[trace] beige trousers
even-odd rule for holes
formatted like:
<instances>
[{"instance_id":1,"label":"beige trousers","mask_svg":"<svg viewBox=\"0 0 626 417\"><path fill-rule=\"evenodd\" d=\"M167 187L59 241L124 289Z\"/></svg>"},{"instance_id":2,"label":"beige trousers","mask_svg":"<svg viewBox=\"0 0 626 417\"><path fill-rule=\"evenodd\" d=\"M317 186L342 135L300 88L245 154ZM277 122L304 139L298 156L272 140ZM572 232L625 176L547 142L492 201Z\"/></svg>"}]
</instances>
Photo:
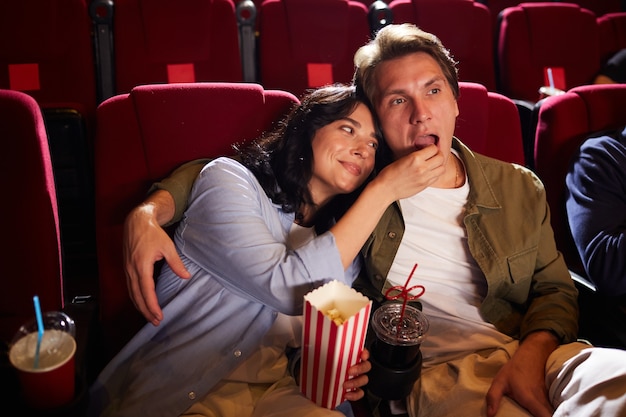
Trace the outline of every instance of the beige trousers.
<instances>
[{"instance_id":1,"label":"beige trousers","mask_svg":"<svg viewBox=\"0 0 626 417\"><path fill-rule=\"evenodd\" d=\"M215 387L210 394L190 407L183 415L187 417L277 417L346 417L342 413L319 407L301 394L293 378L288 375L273 384L255 384L239 382L224 382Z\"/></svg>"},{"instance_id":2,"label":"beige trousers","mask_svg":"<svg viewBox=\"0 0 626 417\"><path fill-rule=\"evenodd\" d=\"M626 350L594 348L582 343L574 343L561 346L549 357L546 367L546 381L550 400L555 409L554 417L574 416L587 417L597 416L608 417L626 417ZM487 415L485 397L493 378L501 367L517 349L519 343L515 341L498 349L475 353L459 359L423 370L421 377L407 401L409 413L412 417L478 417ZM529 413L507 397L502 400L498 417L529 417Z\"/></svg>"}]
</instances>

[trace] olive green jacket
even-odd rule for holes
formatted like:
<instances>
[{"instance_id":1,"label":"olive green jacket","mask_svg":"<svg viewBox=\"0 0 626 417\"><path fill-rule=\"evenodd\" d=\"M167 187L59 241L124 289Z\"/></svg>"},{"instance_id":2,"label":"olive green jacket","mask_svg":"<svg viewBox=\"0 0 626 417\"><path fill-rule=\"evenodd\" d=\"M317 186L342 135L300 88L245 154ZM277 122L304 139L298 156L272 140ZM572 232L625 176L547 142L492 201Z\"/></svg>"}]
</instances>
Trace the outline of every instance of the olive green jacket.
<instances>
[{"instance_id":1,"label":"olive green jacket","mask_svg":"<svg viewBox=\"0 0 626 417\"><path fill-rule=\"evenodd\" d=\"M483 318L492 323L502 332L521 339L531 332L539 330L550 330L564 343L575 341L578 329L577 292L561 253L556 249L544 188L540 180L529 169L475 154L455 138L453 146L459 153L466 167L470 185L470 192L464 218L471 253L486 277L489 290L479 309ZM362 250L365 268L353 286L376 302L382 302L384 290L389 287L386 279L405 230L399 205L395 202L386 211ZM190 189L197 174L208 160L197 160L182 166L169 177L152 187L170 191L176 202L176 221L182 216Z\"/></svg>"},{"instance_id":2,"label":"olive green jacket","mask_svg":"<svg viewBox=\"0 0 626 417\"><path fill-rule=\"evenodd\" d=\"M470 190L463 221L466 228L470 252L483 272L488 284L487 294L480 307L480 314L504 333L522 339L531 332L539 330L550 330L564 343L575 341L578 329L577 292L561 253L557 251L550 222L550 216L543 185L531 171L517 165L506 163L474 153L455 138L453 146L459 153L466 167L470 185ZM365 268L353 286L372 299L382 303L384 290L390 286L386 279L405 230L400 206L395 202L386 211L363 248L362 253L365 259Z\"/></svg>"}]
</instances>

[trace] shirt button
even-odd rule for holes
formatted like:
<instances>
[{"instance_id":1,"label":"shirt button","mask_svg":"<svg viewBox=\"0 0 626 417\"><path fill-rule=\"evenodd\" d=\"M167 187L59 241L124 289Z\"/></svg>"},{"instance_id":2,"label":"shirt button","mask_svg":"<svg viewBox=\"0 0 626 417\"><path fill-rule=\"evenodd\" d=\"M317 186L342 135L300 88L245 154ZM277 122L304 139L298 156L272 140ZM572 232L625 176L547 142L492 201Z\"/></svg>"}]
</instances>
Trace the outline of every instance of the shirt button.
<instances>
[{"instance_id":1,"label":"shirt button","mask_svg":"<svg viewBox=\"0 0 626 417\"><path fill-rule=\"evenodd\" d=\"M378 274L377 274L374 276L375 280L380 281L383 279L382 275Z\"/></svg>"},{"instance_id":2,"label":"shirt button","mask_svg":"<svg viewBox=\"0 0 626 417\"><path fill-rule=\"evenodd\" d=\"M243 354L242 353L240 350L235 350L233 354L234 356L238 358L239 357Z\"/></svg>"},{"instance_id":3,"label":"shirt button","mask_svg":"<svg viewBox=\"0 0 626 417\"><path fill-rule=\"evenodd\" d=\"M396 232L390 231L392 232L388 232L388 237L391 239L395 239L396 237Z\"/></svg>"},{"instance_id":4,"label":"shirt button","mask_svg":"<svg viewBox=\"0 0 626 417\"><path fill-rule=\"evenodd\" d=\"M188 393L188 398L191 400L195 400L196 396L195 392L192 391Z\"/></svg>"}]
</instances>

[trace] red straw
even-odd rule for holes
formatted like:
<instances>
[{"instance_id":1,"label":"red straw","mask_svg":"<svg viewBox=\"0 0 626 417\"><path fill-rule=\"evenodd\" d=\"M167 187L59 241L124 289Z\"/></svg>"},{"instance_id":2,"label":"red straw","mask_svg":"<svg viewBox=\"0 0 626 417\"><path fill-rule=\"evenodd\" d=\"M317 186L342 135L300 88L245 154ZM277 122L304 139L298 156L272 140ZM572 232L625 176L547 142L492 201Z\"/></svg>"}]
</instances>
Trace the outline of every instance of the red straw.
<instances>
[{"instance_id":1,"label":"red straw","mask_svg":"<svg viewBox=\"0 0 626 417\"><path fill-rule=\"evenodd\" d=\"M385 297L389 300L396 300L401 298L403 301L400 317L397 328L397 336L399 335L400 329L401 324L402 324L406 307L408 301L412 301L417 299L423 295L425 291L424 286L420 285L416 285L412 287L408 288L408 286L416 269L418 265L417 262L413 268L406 281L403 287L397 286L392 287L388 289L385 293ZM419 294L415 295L409 295L410 291L415 291L413 290L420 289ZM398 295L389 295L393 291L398 291Z\"/></svg>"}]
</instances>

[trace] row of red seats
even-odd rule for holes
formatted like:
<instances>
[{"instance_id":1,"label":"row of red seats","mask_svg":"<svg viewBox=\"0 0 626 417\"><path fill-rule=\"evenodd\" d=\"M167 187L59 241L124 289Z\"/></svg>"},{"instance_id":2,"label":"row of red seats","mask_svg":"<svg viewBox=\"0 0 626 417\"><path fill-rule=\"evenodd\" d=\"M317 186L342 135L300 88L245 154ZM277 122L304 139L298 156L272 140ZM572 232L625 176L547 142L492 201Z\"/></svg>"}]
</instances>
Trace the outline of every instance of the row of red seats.
<instances>
[{"instance_id":1,"label":"row of red seats","mask_svg":"<svg viewBox=\"0 0 626 417\"><path fill-rule=\"evenodd\" d=\"M96 186L99 279L100 287L99 299L104 339L108 354L115 353L145 320L137 312L128 296L125 282L122 255L122 238L123 224L126 213L143 199L150 184L163 177L184 162L201 157L212 157L231 154L230 144L255 138L263 131L267 129L298 100L295 95L281 90L272 90L253 83L187 83L189 84L149 85L137 87L128 94L119 95L104 102L98 109L98 127L96 145ZM459 115L455 132L475 151L513 162L523 162L519 119L515 105L507 98L475 83L460 83Z\"/></svg>"},{"instance_id":2,"label":"row of red seats","mask_svg":"<svg viewBox=\"0 0 626 417\"><path fill-rule=\"evenodd\" d=\"M146 188L182 163L195 158L229 154L231 142L252 139L273 124L282 113L299 100L292 94L284 91L267 89L255 84L202 83L198 84L150 85L137 87L129 93L112 98L101 105L98 114L99 123L96 149L98 189L96 197L99 210L96 222L99 235L99 271L102 326L111 353L115 352L143 321L128 298L124 277L121 246L123 221L126 213L144 198ZM626 85L588 85L574 88L566 94L547 98L540 107L537 128L532 135L537 144L536 161L538 175L545 181L557 242L563 249L568 263L575 266L577 257L570 244L565 223L563 195L567 165L576 147L591 133L620 126L626 123ZM455 134L477 152L507 161L524 164L519 113L513 100L476 83L460 82L459 114ZM122 172L117 168L120 163L130 168ZM176 137L176 146L172 146L172 137Z\"/></svg>"},{"instance_id":3,"label":"row of red seats","mask_svg":"<svg viewBox=\"0 0 626 417\"><path fill-rule=\"evenodd\" d=\"M533 2L505 8L500 12L495 44L497 83L497 91L515 100L521 115L527 165L532 168L534 164L534 132L535 106L541 97L539 91L540 87L551 85L558 89L565 90L582 85L591 84L607 59L614 53L626 46L626 12L610 13L598 16L574 3L546 2Z\"/></svg>"},{"instance_id":4,"label":"row of red seats","mask_svg":"<svg viewBox=\"0 0 626 417\"><path fill-rule=\"evenodd\" d=\"M514 99L537 101L539 87L544 84L544 67L563 68L568 88L589 83L609 54L626 46L626 12L598 15L573 3L551 2L531 2L509 7L510 1L432 0L393 0L388 2L364 0L271 0L257 1L247 0L196 0L180 3L163 0L25 0L1 3L0 13L0 87L29 92L45 109L70 108L83 117L88 137L92 137L96 105L109 96L126 92L140 84L201 81L258 82L268 88L278 88L300 95L308 88L332 82L350 82L353 72L352 57L356 49L367 41L375 25L410 22L438 35L460 63L460 80L482 83L491 91L497 91ZM621 0L603 2L595 10L615 10ZM377 13L368 16L367 3L378 5ZM492 28L489 22L498 16L498 26Z\"/></svg>"},{"instance_id":5,"label":"row of red seats","mask_svg":"<svg viewBox=\"0 0 626 417\"><path fill-rule=\"evenodd\" d=\"M63 210L61 214L66 246L73 242L68 252L92 249L84 232L89 230L92 194L92 142L95 126L95 109L102 100L141 84L200 81L256 81L268 88L284 89L298 96L308 88L331 82L350 82L353 72L352 57L355 50L366 41L374 27L393 22L411 22L438 35L460 63L460 80L480 83L518 101L522 112L537 101L539 87L544 84L544 68L563 69L567 87L589 83L608 54L626 45L626 12L596 15L574 3L550 2L531 2L501 9L510 2L458 0L394 0L387 3L370 0L236 0L192 0L182 3L163 0L25 0L0 3L0 88L24 91L33 96L44 110ZM527 165L533 166L532 118L526 114L523 121ZM593 6L599 12L618 9L616 0ZM501 12L497 35L488 23ZM368 14L368 5L375 13Z\"/></svg>"},{"instance_id":6,"label":"row of red seats","mask_svg":"<svg viewBox=\"0 0 626 417\"><path fill-rule=\"evenodd\" d=\"M623 0L577 0L573 2L592 11L598 15L615 12L623 10L625 5ZM496 16L503 8L514 6L521 2L518 0L473 0L486 5L487 5L494 16ZM366 6L370 6L375 0L356 0L365 4ZM258 8L264 0L253 0L253 1ZM551 0L556 2L563 1L561 0Z\"/></svg>"},{"instance_id":7,"label":"row of red seats","mask_svg":"<svg viewBox=\"0 0 626 417\"><path fill-rule=\"evenodd\" d=\"M42 110L56 181L64 256L69 259L65 264L69 277L73 274L74 266L91 264L95 250L93 235L93 169L91 147L95 130L95 114L97 103L97 81L92 40L92 30L86 0L22 0L0 2L0 88L24 92L33 97Z\"/></svg>"},{"instance_id":8,"label":"row of red seats","mask_svg":"<svg viewBox=\"0 0 626 417\"><path fill-rule=\"evenodd\" d=\"M353 72L352 57L355 50L366 41L375 27L393 22L411 22L438 35L460 62L460 80L480 83L515 100L521 112L526 165L532 166L534 149L532 111L539 87L544 84L544 68L551 67L563 69L568 87L589 83L609 53L626 45L626 12L597 15L572 3L552 2L531 2L501 9L507 1L435 0L394 0L387 3L370 0L236 0L190 0L183 3L165 0L23 0L1 2L0 11L0 88L24 91L33 96L43 109L57 181L65 255L73 258L68 267L93 256L95 249L93 234L93 144L96 106L105 98L128 91L138 84L201 81L257 81L265 87L289 91L298 96L307 88L331 82L350 82ZM598 12L617 9L617 1L587 2ZM501 18L497 36L489 23L500 8Z\"/></svg>"},{"instance_id":9,"label":"row of red seats","mask_svg":"<svg viewBox=\"0 0 626 417\"><path fill-rule=\"evenodd\" d=\"M497 26L497 19L501 11L509 7L516 6L521 3L542 2L560 2L573 3L583 8L590 10L597 16L601 16L605 14L626 11L626 2L622 0L540 0L475 0L487 6L491 12L494 22Z\"/></svg>"},{"instance_id":10,"label":"row of red seats","mask_svg":"<svg viewBox=\"0 0 626 417\"><path fill-rule=\"evenodd\" d=\"M626 348L626 325L623 321L623 305L621 316L616 314L615 308L616 298L606 294L599 294L592 283L586 278L584 269L570 231L565 205L566 199L566 189L565 178L572 160L579 147L588 137L605 132L623 128L626 124L626 84L585 85L573 88L564 94L547 98L538 107L536 128L533 135L535 144L534 155L534 169L545 185L548 203L551 210L551 220L557 246L563 255L579 291L580 316L579 321L579 335L598 345Z\"/></svg>"},{"instance_id":11,"label":"row of red seats","mask_svg":"<svg viewBox=\"0 0 626 417\"><path fill-rule=\"evenodd\" d=\"M127 296L121 256L122 227L125 214L142 199L148 186L182 163L195 158L230 154L230 143L254 138L267 129L299 99L287 91L264 89L261 85L245 83L188 83L176 84L146 85L105 101L99 108L96 148L97 214L100 313L109 355L114 353L142 321ZM6 191L22 203L4 205L3 214L14 226L12 250L3 251L3 262L9 269L15 265L13 290L4 294L0 318L0 335L6 343L18 323L31 315L30 296L38 292L47 309L57 309L63 306L63 274L55 190L42 115L35 101L25 94L8 90L0 90L1 136L14 138L8 144L10 151L1 165L5 176L18 171L29 174ZM537 151L535 156L538 173L546 185L557 241L570 264L575 264L576 256L570 244L564 215L563 188L569 157L586 136L593 132L617 127L626 123L626 86L589 85L575 88L566 94L548 98L541 108L536 133ZM522 158L520 123L516 107L512 100L475 83L461 83L460 114L455 134L476 151L508 161L521 163Z\"/></svg>"},{"instance_id":12,"label":"row of red seats","mask_svg":"<svg viewBox=\"0 0 626 417\"><path fill-rule=\"evenodd\" d=\"M81 366L99 364L115 353L143 322L127 295L123 270L121 236L125 214L142 199L149 184L165 175L181 163L191 159L230 154L230 144L251 139L272 126L299 99L289 92L264 89L261 85L244 83L189 83L139 86L130 92L106 100L99 108L97 114L98 125L95 153L97 164L98 240L100 325L103 331L104 357L92 363L79 362ZM63 309L63 272L55 188L45 126L40 108L34 99L23 93L0 88L0 137L10 138L1 166L5 179L15 172L23 172L20 181L9 181L6 194L21 204L2 204L2 216L11 220L7 225L12 244L0 253L6 275L12 279L10 290L0 295L0 339L7 344L18 325L32 317L31 294L39 294L44 310ZM546 185L557 242L564 252L567 262L571 264L577 255L568 243L563 196L565 172L570 158L582 141L592 133L622 126L626 123L626 85L589 85L575 88L565 94L546 99L541 108L535 137L538 145L535 157L538 173ZM513 101L478 84L461 82L460 115L455 134L476 151L516 163L521 154L521 139L518 113ZM610 318L595 316L595 310L582 310L580 317L585 325L582 336L599 343L604 343ZM590 297L593 308L593 291L580 295Z\"/></svg>"},{"instance_id":13,"label":"row of red seats","mask_svg":"<svg viewBox=\"0 0 626 417\"><path fill-rule=\"evenodd\" d=\"M164 0L24 0L0 3L0 88L28 91L42 107L48 131L62 208L61 213L65 244L73 239L75 248L89 248L82 233L91 229L92 171L92 139L95 128L95 108L101 100L111 95L127 92L136 84L190 81L240 81L244 79L236 25L249 24L253 16L243 16L245 1L217 0L193 0L183 4ZM536 100L538 87L543 84L543 70L546 66L564 68L568 87L588 83L607 53L626 45L626 14L612 13L598 17L574 4L547 2L528 3L504 9L495 56L487 20L502 3L492 0L485 5L468 0L393 0L388 5L396 22L412 22L438 35L460 61L460 80L478 82L515 100ZM259 64L254 79L266 87L286 90L298 95L306 88L332 81L351 81L353 52L369 37L371 26L367 19L367 4L373 1L319 0L266 0L257 3L254 46L259 46L253 62ZM534 144L527 144L526 162L531 166ZM613 10L617 3L607 1L600 4ZM520 41L529 39L537 42L523 45Z\"/></svg>"},{"instance_id":14,"label":"row of red seats","mask_svg":"<svg viewBox=\"0 0 626 417\"><path fill-rule=\"evenodd\" d=\"M293 94L246 83L224 84L195 84L149 85L115 97L103 104L92 126L97 126L98 138L93 156L98 162L97 180L98 232L100 267L100 295L103 323L108 332L107 340L114 344L117 338L125 336L134 309L127 298L120 256L121 223L126 212L141 199L149 183L161 177L179 163L197 156L210 156L226 152L229 144L206 142L202 147L189 146L191 141L207 137L208 128L222 129L225 138L250 138L269 126L268 121L273 119L298 98ZM465 84L462 89L457 134L476 151L514 162L523 163L519 119L511 118L512 99L475 84ZM551 113L542 106L555 102L556 97L543 103L539 113L540 123L533 133L537 171L545 182L554 207L560 207L558 196L561 170L555 168L553 161L565 161L563 147L554 138L569 137L573 124L572 116L562 116L563 123L546 117ZM55 222L54 211L42 210L55 203L35 203L29 198L34 192L18 199L28 207L42 209L31 212L6 213L5 218L15 219L14 224L21 229L14 233L26 236L29 228L35 235L16 247L21 254L5 252L5 264L44 266L43 262L32 262L32 255L44 251L54 259L58 251L59 233L52 225L50 239L42 237L45 227L36 223L33 218L40 215ZM593 105L593 111L583 107L575 112L578 139L589 130L625 122L623 86L602 87L588 86L590 101L601 103ZM23 314L30 311L29 295L38 292L51 293L53 302L64 302L59 289L62 272L60 261L47 268L57 274L59 281L46 281L51 290L44 289L44 284L23 280L25 291L9 293L6 302L1 303L8 313L16 304ZM42 67L56 60L69 62L73 55L67 42L74 39L58 37L58 32L45 33L39 26L46 22L38 20L39 35L49 47L47 58L37 66L42 87L48 78L41 76ZM25 154L20 154L17 121L25 118L7 110L2 112L2 137L11 137L16 147L5 154L25 169L24 161L47 161L45 154L30 158ZM70 107L76 102L68 95L66 98L37 103L44 109ZM68 18L61 8L47 8L48 18L58 26L61 18ZM29 133L38 138L38 148L43 153L40 116L31 118L39 123ZM55 194L48 175L37 175L47 181L44 185L48 199ZM33 50L3 49L29 58ZM69 79L63 79L60 89L70 93ZM38 188L21 182L17 187L31 191ZM572 93L584 98L588 96L578 91L587 87L578 87ZM45 249L35 248L34 243L53 244ZM44 278L44 273L28 272L30 277ZM600 121L588 121L583 116L597 115ZM269 96L282 96L274 107ZM26 108L35 109L34 100L26 101ZM43 135L51 135L49 118ZM239 89L250 90L253 96L241 93ZM259 103L267 109L267 113L258 110ZM277 4L278 0L265 0L269 4ZM22 276L24 270L15 272L14 276ZM250 130L243 132L234 129L242 127ZM177 138L176 146L171 145L172 138ZM27 215L27 220L19 221L21 215ZM18 170L10 168L5 176ZM408 4L403 0L396 0L397 4ZM606 91L618 91L613 95L607 95ZM222 88L215 96L214 88ZM16 191L9 191L9 195L18 195ZM25 7L23 16L30 16ZM557 235L562 236L556 224ZM5 167L15 166L6 162ZM107 13L100 15L105 20Z\"/></svg>"}]
</instances>

